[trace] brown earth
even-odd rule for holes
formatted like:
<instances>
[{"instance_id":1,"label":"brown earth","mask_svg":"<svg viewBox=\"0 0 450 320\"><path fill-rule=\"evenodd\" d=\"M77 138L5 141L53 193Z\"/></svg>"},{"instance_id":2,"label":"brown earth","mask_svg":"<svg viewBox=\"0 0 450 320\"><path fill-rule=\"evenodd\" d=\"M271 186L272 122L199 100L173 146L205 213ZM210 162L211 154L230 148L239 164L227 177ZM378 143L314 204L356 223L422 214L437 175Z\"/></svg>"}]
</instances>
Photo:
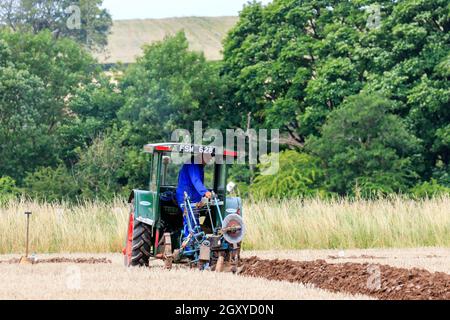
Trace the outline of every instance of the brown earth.
<instances>
[{"instance_id":1,"label":"brown earth","mask_svg":"<svg viewBox=\"0 0 450 320\"><path fill-rule=\"evenodd\" d=\"M387 265L363 263L347 263L331 264L323 260L309 261L305 262L289 260L263 260L257 257L243 259L240 275L274 280L294 282L314 285L319 288L335 292L344 292L354 294L362 294L385 300L426 300L430 299L437 300L450 300L450 275L442 272L432 273L426 270L415 268L409 269L393 267Z\"/></svg>"}]
</instances>

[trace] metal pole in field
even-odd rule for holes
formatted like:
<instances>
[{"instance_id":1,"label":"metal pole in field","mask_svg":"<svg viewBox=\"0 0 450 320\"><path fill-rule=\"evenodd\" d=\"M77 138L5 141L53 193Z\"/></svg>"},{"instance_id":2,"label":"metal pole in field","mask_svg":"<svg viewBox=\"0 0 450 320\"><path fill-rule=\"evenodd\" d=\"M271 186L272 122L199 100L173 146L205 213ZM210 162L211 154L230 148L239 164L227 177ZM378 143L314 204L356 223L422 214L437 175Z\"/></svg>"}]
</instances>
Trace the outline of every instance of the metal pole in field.
<instances>
[{"instance_id":1,"label":"metal pole in field","mask_svg":"<svg viewBox=\"0 0 450 320\"><path fill-rule=\"evenodd\" d=\"M29 250L29 225L31 212L25 212L26 217L27 215L26 238L26 252L25 256L21 258L19 263L22 264L32 264L32 263L31 259L28 258Z\"/></svg>"},{"instance_id":2,"label":"metal pole in field","mask_svg":"<svg viewBox=\"0 0 450 320\"><path fill-rule=\"evenodd\" d=\"M25 212L25 214L27 217L27 221L26 238L26 253L25 257L28 258L29 252L29 223L30 215L33 213L29 212Z\"/></svg>"}]
</instances>

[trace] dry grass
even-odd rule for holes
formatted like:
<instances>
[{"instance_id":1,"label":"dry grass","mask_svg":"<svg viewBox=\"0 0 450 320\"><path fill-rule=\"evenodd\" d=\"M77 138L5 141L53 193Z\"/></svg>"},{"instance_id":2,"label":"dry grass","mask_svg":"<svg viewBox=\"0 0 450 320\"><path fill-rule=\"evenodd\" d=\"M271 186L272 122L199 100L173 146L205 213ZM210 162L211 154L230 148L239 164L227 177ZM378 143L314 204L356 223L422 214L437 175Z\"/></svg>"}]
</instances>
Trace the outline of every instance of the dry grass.
<instances>
[{"instance_id":1,"label":"dry grass","mask_svg":"<svg viewBox=\"0 0 450 320\"><path fill-rule=\"evenodd\" d=\"M260 300L281 299L289 300L312 299L369 299L364 296L353 296L345 294L337 294L299 284L270 281L262 279L244 278L230 274L219 274L211 272L201 272L184 268L170 271L163 269L159 263L155 262L150 269L141 269L137 268L127 269L123 267L121 255L95 255L95 257L107 257L113 260L112 264L87 265L55 264L39 264L32 266L24 266L4 264L0 264L0 299L149 299L166 299L189 300L200 299L251 300L256 299ZM0 257L1 261L10 257ZM92 255L83 255L88 258Z\"/></svg>"},{"instance_id":2,"label":"dry grass","mask_svg":"<svg viewBox=\"0 0 450 320\"><path fill-rule=\"evenodd\" d=\"M342 199L326 202L319 200L271 202L247 203L244 213L248 232L245 239L246 248L257 250L284 249L370 248L446 247L450 247L450 197L443 197L430 200L414 201L398 197L396 198L373 201L351 201Z\"/></svg>"},{"instance_id":3,"label":"dry grass","mask_svg":"<svg viewBox=\"0 0 450 320\"><path fill-rule=\"evenodd\" d=\"M431 200L415 201L398 198L389 200L369 201L353 201L343 200L327 202L317 200L297 201L245 203L244 213L247 229L244 245L246 250L301 249L391 248L436 247L450 247L450 197L445 197ZM123 245L127 225L128 207L121 201L117 200L111 203L86 203L75 207L21 201L12 202L0 209L0 254L23 252L24 243L25 219L23 212L28 210L33 212L31 224L31 236L32 250L41 253L72 252L119 252Z\"/></svg>"},{"instance_id":4,"label":"dry grass","mask_svg":"<svg viewBox=\"0 0 450 320\"><path fill-rule=\"evenodd\" d=\"M165 36L174 34L179 31L184 30L190 46L190 50L203 52L208 60L218 60L222 59L222 41L228 32L238 21L238 17L185 17L181 18L154 19L136 20L124 20L114 21L111 33L108 39L108 45L106 49L106 54L99 54L98 57L102 63L117 63L115 62L131 63L135 61L136 56L142 55L142 46L157 41L163 40Z\"/></svg>"},{"instance_id":5,"label":"dry grass","mask_svg":"<svg viewBox=\"0 0 450 320\"><path fill-rule=\"evenodd\" d=\"M32 250L41 253L66 252L119 252L123 245L127 228L128 207L121 201L117 200L109 204L87 202L78 206L73 206L50 204L41 204L25 201L11 202L4 208L0 208L0 254L23 252L25 238L26 220L23 212L28 211L33 212L30 222L30 241Z\"/></svg>"}]
</instances>

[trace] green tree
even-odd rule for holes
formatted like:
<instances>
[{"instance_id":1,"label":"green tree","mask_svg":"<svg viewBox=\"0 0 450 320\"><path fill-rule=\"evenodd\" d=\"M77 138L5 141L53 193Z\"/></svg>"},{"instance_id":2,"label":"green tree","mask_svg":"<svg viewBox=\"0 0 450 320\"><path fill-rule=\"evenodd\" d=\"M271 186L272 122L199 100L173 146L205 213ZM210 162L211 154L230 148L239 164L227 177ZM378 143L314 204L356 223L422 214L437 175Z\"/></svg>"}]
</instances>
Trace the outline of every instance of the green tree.
<instances>
[{"instance_id":1,"label":"green tree","mask_svg":"<svg viewBox=\"0 0 450 320\"><path fill-rule=\"evenodd\" d=\"M0 43L0 54L2 58L0 65L0 133L2 161L0 163L0 174L12 176L20 185L26 172L32 172L39 167L56 167L64 152L64 142L61 138L59 130L62 124L74 119L76 115L70 108L71 98L75 96L80 87L89 85L98 72L92 65L94 61L90 55L72 40L66 39L55 40L48 31L36 35L2 32Z\"/></svg>"},{"instance_id":2,"label":"green tree","mask_svg":"<svg viewBox=\"0 0 450 320\"><path fill-rule=\"evenodd\" d=\"M11 53L11 60L17 69L26 70L31 74L40 78L46 85L46 97L48 100L46 109L47 117L52 119L53 125L57 123L60 119L66 116L67 110L67 103L77 90L81 86L91 83L93 78L96 78L100 70L94 66L96 62L89 53L72 40L66 39L55 40L49 32L42 32L36 35L25 33L19 33L3 32L0 36L8 45Z\"/></svg>"},{"instance_id":3,"label":"green tree","mask_svg":"<svg viewBox=\"0 0 450 320\"><path fill-rule=\"evenodd\" d=\"M95 80L87 84L76 89L67 106L71 111L70 116L63 119L57 133L62 146L61 159L69 166L74 165L78 160L78 156L82 150L90 146L95 138L103 134L117 124L117 112L125 103L123 95L118 87L118 83L109 75L99 74Z\"/></svg>"},{"instance_id":4,"label":"green tree","mask_svg":"<svg viewBox=\"0 0 450 320\"><path fill-rule=\"evenodd\" d=\"M101 48L107 45L107 39L112 23L111 15L102 6L103 0L2 0L0 7L0 26L3 25L14 31L38 33L45 30L49 30L56 38L63 37L68 37L90 48Z\"/></svg>"},{"instance_id":5,"label":"green tree","mask_svg":"<svg viewBox=\"0 0 450 320\"><path fill-rule=\"evenodd\" d=\"M50 164L55 164L56 160L52 138L47 135L47 126L41 113L45 106L45 87L42 81L38 77L31 75L27 70L19 70L13 67L0 67L0 152L1 156L0 167L0 175L7 175L21 181L27 171L31 171L39 165Z\"/></svg>"},{"instance_id":6,"label":"green tree","mask_svg":"<svg viewBox=\"0 0 450 320\"><path fill-rule=\"evenodd\" d=\"M322 160L326 174L326 180L330 191L346 194L350 191L354 194L360 193L366 197L399 192L406 192L417 181L416 162L420 156L420 141L408 131L403 120L392 113L396 103L381 96L362 94L348 98L342 107L330 113L326 123L321 130L321 137L311 137L307 142L307 149Z\"/></svg>"},{"instance_id":7,"label":"green tree","mask_svg":"<svg viewBox=\"0 0 450 320\"><path fill-rule=\"evenodd\" d=\"M230 92L226 97L233 97L226 106L229 112L239 110L242 118L236 118L237 124L242 126L246 120L247 114L251 112L254 126L263 125L281 129L299 144L303 144L306 137L312 134L317 135L329 112L340 105L344 98L359 92L364 84L366 68L356 52L362 34L366 32L367 13L362 8L373 1L276 0L265 7L257 2L249 3L241 13L239 23L229 34L225 42L223 74L230 83ZM384 11L388 13L393 5L392 1L381 1L384 5Z\"/></svg>"},{"instance_id":8,"label":"green tree","mask_svg":"<svg viewBox=\"0 0 450 320\"><path fill-rule=\"evenodd\" d=\"M424 182L434 178L444 185L449 185L450 168L449 163L450 145L446 137L447 127L450 120L450 83L448 78L450 74L450 18L448 1L405 0L401 1L365 1L275 0L265 7L256 2L249 3L240 14L240 20L225 40L224 57L222 72L229 89L223 106L227 114L237 114L230 118L236 126L244 126L249 113L252 118L252 125L279 128L283 134L290 136L289 143L301 146L309 136L320 136L321 128L331 112L339 108L347 97L364 91L382 94L394 102L392 112L405 120L406 125L422 144L422 163L415 161L415 170ZM379 12L378 26L368 23L370 16Z\"/></svg>"},{"instance_id":9,"label":"green tree","mask_svg":"<svg viewBox=\"0 0 450 320\"><path fill-rule=\"evenodd\" d=\"M188 51L188 43L184 33L180 32L174 36L145 47L143 56L138 59L135 65L131 66L125 75L122 84L122 89L126 98L126 102L119 112L119 118L129 129L129 144L140 148L146 143L170 139L172 131L178 128L190 129L195 120L203 120L206 126L220 113L219 102L221 95L221 86L220 79L213 66L206 62L203 54Z\"/></svg>"},{"instance_id":10,"label":"green tree","mask_svg":"<svg viewBox=\"0 0 450 320\"><path fill-rule=\"evenodd\" d=\"M449 80L450 70L449 58L450 46L450 8L445 0L430 1L422 0L405 0L396 2L391 14L383 18L380 28L372 30L368 33L364 34L361 40L361 45L356 51L363 61L369 73L366 88L372 91L382 91L385 96L397 102L395 113L405 118L408 125L415 135L422 140L424 153L424 163L420 169L423 179L427 180L439 171L447 171L450 159L450 144L442 139L442 134L450 122L450 84Z\"/></svg>"}]
</instances>

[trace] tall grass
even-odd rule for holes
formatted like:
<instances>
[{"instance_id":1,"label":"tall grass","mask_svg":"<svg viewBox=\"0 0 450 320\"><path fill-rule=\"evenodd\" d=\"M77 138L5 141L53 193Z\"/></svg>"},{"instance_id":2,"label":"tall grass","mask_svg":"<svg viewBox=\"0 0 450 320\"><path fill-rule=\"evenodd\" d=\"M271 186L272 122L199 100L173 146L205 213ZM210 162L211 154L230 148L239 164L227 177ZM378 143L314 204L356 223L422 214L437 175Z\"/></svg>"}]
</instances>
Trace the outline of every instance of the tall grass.
<instances>
[{"instance_id":1,"label":"tall grass","mask_svg":"<svg viewBox=\"0 0 450 320\"><path fill-rule=\"evenodd\" d=\"M91 253L108 252L117 252L121 250L125 237L129 209L122 201L116 200L110 203L90 202L81 203L75 206L70 206L66 204L40 204L36 202L22 200L9 202L0 209L0 254L24 252L26 221L24 211L29 211L33 213L30 219L30 245L33 252L45 253L68 252L87 252Z\"/></svg>"},{"instance_id":2,"label":"tall grass","mask_svg":"<svg viewBox=\"0 0 450 320\"><path fill-rule=\"evenodd\" d=\"M319 200L262 201L257 203L247 202L244 209L247 231L245 242L245 249L302 249L394 247L450 246L450 196L420 201L409 200L398 197L389 199L370 201L359 200L353 201L344 199L327 201ZM75 206L52 204L43 204L23 200L10 202L0 207L0 254L24 252L26 219L23 211L32 211L31 226L31 250L40 253L71 252L119 252L122 248L127 226L128 206L118 199L110 203L90 202L81 203Z\"/></svg>"},{"instance_id":3,"label":"tall grass","mask_svg":"<svg viewBox=\"0 0 450 320\"><path fill-rule=\"evenodd\" d=\"M433 246L450 246L450 197L443 197L418 201L410 200L399 197L369 201L360 200L352 201L344 199L325 201L321 200L291 201L286 200L276 204L270 201L248 204L244 212L247 225L246 248L255 249L290 249L361 248L378 248L395 247L399 248Z\"/></svg>"}]
</instances>

